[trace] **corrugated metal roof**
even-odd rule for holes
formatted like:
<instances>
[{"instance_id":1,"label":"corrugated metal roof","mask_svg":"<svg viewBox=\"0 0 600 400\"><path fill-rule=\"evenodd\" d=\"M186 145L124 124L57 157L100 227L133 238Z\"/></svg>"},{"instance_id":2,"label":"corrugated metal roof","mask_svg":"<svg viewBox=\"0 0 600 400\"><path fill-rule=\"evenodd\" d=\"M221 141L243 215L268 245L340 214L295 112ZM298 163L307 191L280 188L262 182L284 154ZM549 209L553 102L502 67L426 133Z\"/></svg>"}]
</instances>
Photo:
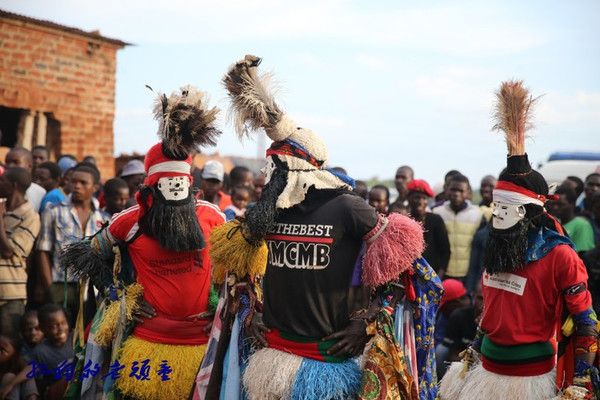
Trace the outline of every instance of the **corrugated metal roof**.
<instances>
[{"instance_id":1,"label":"corrugated metal roof","mask_svg":"<svg viewBox=\"0 0 600 400\"><path fill-rule=\"evenodd\" d=\"M55 23L51 21L37 19L6 11L0 9L0 19L9 19L53 29L68 33L93 39L111 44L120 47L124 47L132 44L116 39L110 38L100 35L97 31L89 32L76 28L75 28Z\"/></svg>"}]
</instances>

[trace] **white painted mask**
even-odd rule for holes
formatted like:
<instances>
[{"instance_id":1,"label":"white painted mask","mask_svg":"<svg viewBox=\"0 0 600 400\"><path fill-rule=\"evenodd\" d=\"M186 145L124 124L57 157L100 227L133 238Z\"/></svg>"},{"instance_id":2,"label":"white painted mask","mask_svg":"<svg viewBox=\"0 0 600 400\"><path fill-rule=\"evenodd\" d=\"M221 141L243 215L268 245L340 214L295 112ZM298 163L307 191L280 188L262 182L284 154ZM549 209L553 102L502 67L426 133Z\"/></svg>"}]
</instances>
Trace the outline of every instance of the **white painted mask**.
<instances>
[{"instance_id":1,"label":"white painted mask","mask_svg":"<svg viewBox=\"0 0 600 400\"><path fill-rule=\"evenodd\" d=\"M492 220L492 224L495 229L505 230L514 226L525 217L526 211L525 207L520 204L513 204L501 202L494 202L493 205Z\"/></svg>"},{"instance_id":2,"label":"white painted mask","mask_svg":"<svg viewBox=\"0 0 600 400\"><path fill-rule=\"evenodd\" d=\"M190 192L190 181L189 177L185 176L181 176L177 177L163 177L158 180L157 187L167 201L172 201L183 200L187 198Z\"/></svg>"}]
</instances>

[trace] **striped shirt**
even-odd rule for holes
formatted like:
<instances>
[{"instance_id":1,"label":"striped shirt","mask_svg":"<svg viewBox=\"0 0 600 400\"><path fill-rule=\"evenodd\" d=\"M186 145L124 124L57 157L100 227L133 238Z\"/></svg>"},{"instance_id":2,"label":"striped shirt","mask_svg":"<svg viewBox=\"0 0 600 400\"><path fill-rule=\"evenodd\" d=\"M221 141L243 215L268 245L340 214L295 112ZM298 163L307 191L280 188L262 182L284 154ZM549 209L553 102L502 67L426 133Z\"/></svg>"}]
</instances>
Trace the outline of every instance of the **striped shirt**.
<instances>
[{"instance_id":1,"label":"striped shirt","mask_svg":"<svg viewBox=\"0 0 600 400\"><path fill-rule=\"evenodd\" d=\"M26 299L26 285L27 279L26 264L26 260L32 249L36 238L40 230L40 220L39 216L32 208L30 203L27 201L14 210L6 212L3 218L4 227L6 234L12 245L14 253L11 258L0 258L0 301Z\"/></svg>"},{"instance_id":2,"label":"striped shirt","mask_svg":"<svg viewBox=\"0 0 600 400\"><path fill-rule=\"evenodd\" d=\"M59 203L49 204L42 214L41 223L41 228L37 246L37 251L45 251L51 253L52 265L52 282L64 282L64 272L59 263L59 257L61 249L65 246L76 242L87 236L93 235L101 229L104 222L108 221L110 217L106 212L99 208L98 200L92 197L92 208L90 216L84 226L79 219L76 211L70 198ZM67 281L75 281L72 277Z\"/></svg>"}]
</instances>

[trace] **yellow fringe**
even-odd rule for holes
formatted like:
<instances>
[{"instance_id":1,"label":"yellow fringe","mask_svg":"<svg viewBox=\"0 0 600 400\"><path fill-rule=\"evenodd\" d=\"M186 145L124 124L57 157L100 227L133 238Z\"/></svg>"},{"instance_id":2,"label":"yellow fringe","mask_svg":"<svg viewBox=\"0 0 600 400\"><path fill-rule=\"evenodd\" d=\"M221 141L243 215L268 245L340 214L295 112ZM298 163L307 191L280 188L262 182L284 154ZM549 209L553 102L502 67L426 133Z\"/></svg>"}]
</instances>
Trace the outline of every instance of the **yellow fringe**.
<instances>
[{"instance_id":1,"label":"yellow fringe","mask_svg":"<svg viewBox=\"0 0 600 400\"><path fill-rule=\"evenodd\" d=\"M120 309L120 301L116 300L108 305L99 328L95 336L95 340L101 347L110 347L114 338L117 328L121 312ZM126 306L125 315L127 320L130 321L133 319L133 314L139 307L139 302L143 293L143 288L139 283L134 283L124 289L125 293L125 300ZM122 296L122 292L118 295Z\"/></svg>"},{"instance_id":2,"label":"yellow fringe","mask_svg":"<svg viewBox=\"0 0 600 400\"><path fill-rule=\"evenodd\" d=\"M196 346L170 345L149 342L132 336L124 343L119 362L126 367L115 382L117 387L123 394L137 399L150 400L168 400L187 399L192 389L198 369L206 351L206 345ZM138 368L145 359L149 359L150 370L148 376L151 380L140 380L129 376L133 362L137 361ZM170 380L163 381L157 373L160 364L164 359L172 370L168 375Z\"/></svg>"},{"instance_id":3,"label":"yellow fringe","mask_svg":"<svg viewBox=\"0 0 600 400\"><path fill-rule=\"evenodd\" d=\"M212 279L214 284L221 284L225 281L225 276L227 269L231 273L241 278L247 275L251 277L264 274L266 269L268 250L264 240L257 246L250 244L243 235L244 225L240 220L232 220L212 230L210 236L210 256L213 267Z\"/></svg>"}]
</instances>

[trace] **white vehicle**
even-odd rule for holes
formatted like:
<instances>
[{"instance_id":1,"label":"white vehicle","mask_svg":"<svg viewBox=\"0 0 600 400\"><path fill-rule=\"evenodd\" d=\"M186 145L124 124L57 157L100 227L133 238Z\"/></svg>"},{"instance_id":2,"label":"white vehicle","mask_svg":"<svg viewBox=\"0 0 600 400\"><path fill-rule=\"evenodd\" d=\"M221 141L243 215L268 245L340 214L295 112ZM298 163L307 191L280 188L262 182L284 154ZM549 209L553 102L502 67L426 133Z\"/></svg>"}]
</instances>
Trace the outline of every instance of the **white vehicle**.
<instances>
[{"instance_id":1,"label":"white vehicle","mask_svg":"<svg viewBox=\"0 0 600 400\"><path fill-rule=\"evenodd\" d=\"M600 152L557 152L551 154L547 162L537 169L544 177L549 184L556 183L560 185L568 176L575 176L584 181L588 175L595 172L600 174Z\"/></svg>"}]
</instances>

